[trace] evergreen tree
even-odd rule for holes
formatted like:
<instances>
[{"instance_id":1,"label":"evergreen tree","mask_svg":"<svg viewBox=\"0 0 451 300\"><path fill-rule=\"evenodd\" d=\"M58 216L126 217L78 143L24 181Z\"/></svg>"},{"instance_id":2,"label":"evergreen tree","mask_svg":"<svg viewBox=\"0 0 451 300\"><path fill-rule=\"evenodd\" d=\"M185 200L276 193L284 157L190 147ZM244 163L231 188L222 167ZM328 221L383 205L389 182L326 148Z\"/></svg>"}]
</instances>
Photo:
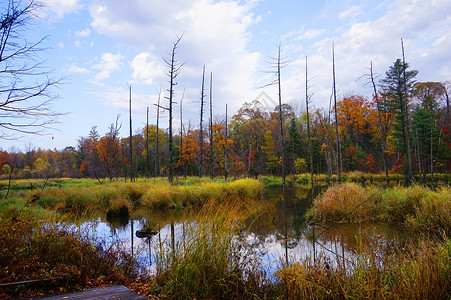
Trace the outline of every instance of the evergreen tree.
<instances>
[{"instance_id":1,"label":"evergreen tree","mask_svg":"<svg viewBox=\"0 0 451 300\"><path fill-rule=\"evenodd\" d=\"M411 167L407 159L410 154L410 146L408 142L410 140L409 123L410 122L408 108L409 110L409 100L413 93L413 86L415 82L415 78L418 73L418 70L408 70L409 66L407 63L404 63L398 58L385 74L385 78L380 81L383 89L382 95L390 99L389 106L395 116L394 125L394 137L398 139L397 147L397 151L401 153L403 157L406 183L410 184L412 180Z\"/></svg>"}]
</instances>

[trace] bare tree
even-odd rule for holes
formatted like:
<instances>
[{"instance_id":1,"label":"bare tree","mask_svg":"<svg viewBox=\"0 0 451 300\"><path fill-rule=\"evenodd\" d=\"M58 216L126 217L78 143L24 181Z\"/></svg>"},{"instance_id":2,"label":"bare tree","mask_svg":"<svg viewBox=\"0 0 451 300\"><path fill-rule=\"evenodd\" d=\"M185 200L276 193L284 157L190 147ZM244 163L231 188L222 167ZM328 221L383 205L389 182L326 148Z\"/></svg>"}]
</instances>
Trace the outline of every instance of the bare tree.
<instances>
[{"instance_id":1,"label":"bare tree","mask_svg":"<svg viewBox=\"0 0 451 300\"><path fill-rule=\"evenodd\" d=\"M389 181L388 166L387 161L387 156L385 143L385 139L383 127L382 123L381 112L380 104L373 73L373 67L372 62L371 60L370 71L370 76L373 88L374 96L375 97L378 114L380 133L381 146L383 157L384 169L386 177L387 186L388 188L390 184Z\"/></svg>"},{"instance_id":2,"label":"bare tree","mask_svg":"<svg viewBox=\"0 0 451 300\"><path fill-rule=\"evenodd\" d=\"M181 173L183 173L183 174L186 179L186 171L184 166L182 154L183 154L183 111L183 102L185 91L185 89L184 89L182 97L180 101L180 146L179 157Z\"/></svg>"},{"instance_id":3,"label":"bare tree","mask_svg":"<svg viewBox=\"0 0 451 300\"><path fill-rule=\"evenodd\" d=\"M283 190L285 190L285 164L284 157L285 145L284 145L283 114L281 86L281 69L288 65L288 61L282 59L281 54L281 45L279 42L278 48L277 57L270 57L271 61L271 69L270 73L273 73L277 78L265 86L277 85L278 91L278 101L279 105L278 106L279 116L280 138L281 160L281 164L282 182Z\"/></svg>"},{"instance_id":4,"label":"bare tree","mask_svg":"<svg viewBox=\"0 0 451 300\"><path fill-rule=\"evenodd\" d=\"M199 177L203 176L203 147L203 117L204 107L205 87L205 66L204 64L202 78L200 106L200 118L199 139L199 148L200 146L199 153L199 167L198 165L199 171Z\"/></svg>"},{"instance_id":5,"label":"bare tree","mask_svg":"<svg viewBox=\"0 0 451 300\"><path fill-rule=\"evenodd\" d=\"M130 129L129 136L129 145L130 165L130 182L132 182L134 181L133 174L133 147L132 149L133 144L132 125L132 89L130 84L129 89L129 120L130 126L129 131Z\"/></svg>"},{"instance_id":6,"label":"bare tree","mask_svg":"<svg viewBox=\"0 0 451 300\"><path fill-rule=\"evenodd\" d=\"M306 106L307 122L308 142L309 153L310 165L310 172L312 185L314 184L313 175L313 152L311 140L310 120L309 109L309 104L311 95L308 94L308 59L306 55L306 65L305 72L306 76L305 85L305 96Z\"/></svg>"},{"instance_id":7,"label":"bare tree","mask_svg":"<svg viewBox=\"0 0 451 300\"><path fill-rule=\"evenodd\" d=\"M406 151L408 163L407 170L407 185L410 185L415 179L413 175L412 162L411 154L410 133L410 124L408 110L409 109L408 104L408 95L406 69L407 68L403 67L403 84L404 94L406 98L404 102L405 107L404 108L405 119L404 128L406 143ZM403 40L401 38L401 43L403 62L403 66L406 66Z\"/></svg>"},{"instance_id":8,"label":"bare tree","mask_svg":"<svg viewBox=\"0 0 451 300\"><path fill-rule=\"evenodd\" d=\"M333 94L334 102L335 122L336 143L336 148L337 170L338 184L341 184L341 152L340 139L338 130L338 126L337 105L336 89L335 72L335 68L334 47L334 43L332 46L333 72Z\"/></svg>"},{"instance_id":9,"label":"bare tree","mask_svg":"<svg viewBox=\"0 0 451 300\"><path fill-rule=\"evenodd\" d=\"M173 107L174 88L176 84L175 80L179 74L183 65L176 57L178 46L183 36L182 34L175 42L174 41L169 61L165 59L164 60L169 69L169 73L167 74L169 78L169 90L168 88L169 96L165 98L169 100L169 105L168 109L169 113L169 141L168 145L169 159L169 166L168 179L171 184L173 181L174 172L173 153L173 136L172 127L173 111L172 107Z\"/></svg>"},{"instance_id":10,"label":"bare tree","mask_svg":"<svg viewBox=\"0 0 451 300\"><path fill-rule=\"evenodd\" d=\"M160 167L159 148L159 128L160 108L161 88L160 86L160 91L158 96L157 105L156 103L157 108L156 125L156 139L155 158L155 177L159 177L160 175Z\"/></svg>"},{"instance_id":11,"label":"bare tree","mask_svg":"<svg viewBox=\"0 0 451 300\"><path fill-rule=\"evenodd\" d=\"M213 141L213 119L212 110L213 112L212 105L212 74L211 72L210 81L210 96L209 94L210 100L210 112L209 129L210 151L210 178L213 179L214 177L214 160Z\"/></svg>"},{"instance_id":12,"label":"bare tree","mask_svg":"<svg viewBox=\"0 0 451 300\"><path fill-rule=\"evenodd\" d=\"M59 114L51 109L51 104L58 96L51 91L61 80L53 77L50 69L46 67L39 55L47 49L42 46L45 38L32 42L28 40L26 32L31 21L37 14L42 6L33 0L25 2L21 1L7 0L0 14L0 138L7 139L14 139L19 138L21 134L44 134L46 129L56 122Z\"/></svg>"},{"instance_id":13,"label":"bare tree","mask_svg":"<svg viewBox=\"0 0 451 300\"><path fill-rule=\"evenodd\" d=\"M226 103L225 122L225 149L224 167L225 181L227 181L228 171L228 167L227 163L228 159L228 110L227 103Z\"/></svg>"},{"instance_id":14,"label":"bare tree","mask_svg":"<svg viewBox=\"0 0 451 300\"><path fill-rule=\"evenodd\" d=\"M145 170L146 174L146 179L149 178L149 108L147 105L146 110L146 131L145 135L146 143L146 166Z\"/></svg>"}]
</instances>

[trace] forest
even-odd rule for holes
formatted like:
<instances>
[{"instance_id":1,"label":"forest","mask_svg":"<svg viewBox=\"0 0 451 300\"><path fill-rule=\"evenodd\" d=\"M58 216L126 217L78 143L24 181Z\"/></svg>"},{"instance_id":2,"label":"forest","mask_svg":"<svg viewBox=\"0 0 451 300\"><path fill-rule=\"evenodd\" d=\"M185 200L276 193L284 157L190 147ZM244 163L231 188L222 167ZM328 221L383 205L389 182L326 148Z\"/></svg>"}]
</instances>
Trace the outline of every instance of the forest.
<instances>
[{"instance_id":1,"label":"forest","mask_svg":"<svg viewBox=\"0 0 451 300\"><path fill-rule=\"evenodd\" d=\"M313 173L331 175L337 171L337 131L340 143L341 172L383 173L385 164L389 174L415 174L418 181L426 181L426 174L448 173L450 169L451 141L450 131L449 98L450 82L416 82L415 77L418 72L410 69L407 63L397 60L389 69L377 87L379 91L370 98L359 95L349 95L338 101L336 106L338 131L335 130L335 106L331 103L330 109L317 108L299 113L289 104L274 107L274 111L268 111L260 101L245 102L231 118L209 118L208 123L197 127L192 124L180 124L181 131L175 135L172 149L175 176L225 176L226 171L229 176L235 177L267 175L280 176L282 171L280 127L282 115L284 164L285 174ZM24 153L0 151L1 179L12 178L19 179L59 177L113 179L132 177L150 177L167 176L169 168L169 131L151 123L136 131L131 137L120 137L121 124L118 116L103 136L94 125L88 134L79 138L76 147L69 146L62 150L46 150L29 146ZM403 91L405 70L407 75L406 81L407 93Z\"/></svg>"}]
</instances>

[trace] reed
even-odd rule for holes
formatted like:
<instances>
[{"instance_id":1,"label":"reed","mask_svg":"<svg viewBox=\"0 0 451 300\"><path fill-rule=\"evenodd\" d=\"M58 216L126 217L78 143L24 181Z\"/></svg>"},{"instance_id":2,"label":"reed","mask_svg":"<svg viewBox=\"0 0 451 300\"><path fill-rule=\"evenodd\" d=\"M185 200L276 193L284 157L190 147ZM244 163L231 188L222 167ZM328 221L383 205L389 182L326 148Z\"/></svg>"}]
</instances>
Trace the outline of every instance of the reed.
<instances>
[{"instance_id":1,"label":"reed","mask_svg":"<svg viewBox=\"0 0 451 300\"><path fill-rule=\"evenodd\" d=\"M329 188L322 194L315 199L312 208L309 212L309 217L331 221L368 222L380 221L395 222L399 222L414 226L421 229L443 230L447 233L451 232L451 190L448 188L443 188L435 191L418 185L406 188L398 186L392 188L382 189L378 189L374 186L364 187L358 185L354 183L345 183L345 184L334 186Z\"/></svg>"},{"instance_id":2,"label":"reed","mask_svg":"<svg viewBox=\"0 0 451 300\"><path fill-rule=\"evenodd\" d=\"M258 258L246 250L244 239L240 239L241 226L239 220L244 211L242 202L230 199L228 203L220 206L205 207L196 219L197 221L186 224L185 237L173 247L161 247L157 260L158 270L155 279L154 291L162 295L176 299L192 299L196 298L207 299L246 299L262 297L271 291L271 286L265 273L258 268Z\"/></svg>"},{"instance_id":3,"label":"reed","mask_svg":"<svg viewBox=\"0 0 451 300\"><path fill-rule=\"evenodd\" d=\"M315 262L308 260L285 267L277 271L275 275L280 285L278 289L284 293L280 296L290 299L329 299L333 298L342 299L448 299L451 286L450 279L451 257L450 239L446 239L443 243L433 242L423 242L400 246L389 251L379 245L365 251L347 259L345 265L338 263L334 265L325 257L321 257Z\"/></svg>"},{"instance_id":4,"label":"reed","mask_svg":"<svg viewBox=\"0 0 451 300\"><path fill-rule=\"evenodd\" d=\"M181 208L201 207L211 202L222 203L230 197L239 198L244 202L262 198L262 184L257 180L247 179L225 182L206 179L185 179L182 184L170 184L165 180L159 178L146 181L142 180L132 183L128 183L115 181L102 184L90 185L92 182L83 185L66 183L65 186L52 186L44 189L20 190L14 192L14 198L27 202L33 202L34 206L53 211L69 212L77 216L90 215L106 211L114 213L124 209L131 210L143 206L160 209Z\"/></svg>"}]
</instances>

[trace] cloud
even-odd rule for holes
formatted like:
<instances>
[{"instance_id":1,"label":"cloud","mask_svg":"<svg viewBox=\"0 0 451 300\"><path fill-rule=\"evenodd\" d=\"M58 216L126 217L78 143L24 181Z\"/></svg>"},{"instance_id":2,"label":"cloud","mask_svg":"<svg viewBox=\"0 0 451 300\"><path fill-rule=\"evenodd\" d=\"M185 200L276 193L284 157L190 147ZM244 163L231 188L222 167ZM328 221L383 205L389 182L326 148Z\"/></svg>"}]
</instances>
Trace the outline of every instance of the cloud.
<instances>
[{"instance_id":1,"label":"cloud","mask_svg":"<svg viewBox=\"0 0 451 300\"><path fill-rule=\"evenodd\" d=\"M360 15L361 14L362 6L353 6L348 9L344 11L339 14L339 19L343 20L348 19L353 19Z\"/></svg>"},{"instance_id":2,"label":"cloud","mask_svg":"<svg viewBox=\"0 0 451 300\"><path fill-rule=\"evenodd\" d=\"M327 32L328 37L307 45L309 56L310 91L314 93L312 100L316 107L328 107L332 83L332 42L335 43L336 78L339 97L355 93L365 95L371 95L371 89L365 85L369 79L359 78L369 72L370 61L373 61L374 72L383 75L397 58L401 57L401 47L400 38L404 40L406 59L412 69L419 70L417 81L444 80L450 76L450 72L451 58L448 53L451 46L449 31L451 33L451 2L446 0L427 1L427 2L404 0L397 0L385 5L386 9L385 13L374 19L362 22L356 21L344 25L334 32ZM303 102L305 91L300 81L305 80L305 54L293 58L292 64L286 68L285 94L288 99L296 99ZM352 8L342 13L339 17L348 18L360 12L357 8ZM290 40L295 45L302 41ZM301 32L308 31L306 26Z\"/></svg>"},{"instance_id":3,"label":"cloud","mask_svg":"<svg viewBox=\"0 0 451 300\"><path fill-rule=\"evenodd\" d=\"M151 84L155 83L159 80L163 80L165 75L166 70L162 59L151 54L147 52L142 52L135 57L130 64L133 70L133 78L141 81L147 84Z\"/></svg>"},{"instance_id":4,"label":"cloud","mask_svg":"<svg viewBox=\"0 0 451 300\"><path fill-rule=\"evenodd\" d=\"M115 54L109 53L104 53L101 57L99 63L92 66L92 69L96 70L100 70L95 77L95 80L98 81L103 80L109 78L112 72L121 68L123 64L122 62L123 56L119 53Z\"/></svg>"},{"instance_id":5,"label":"cloud","mask_svg":"<svg viewBox=\"0 0 451 300\"><path fill-rule=\"evenodd\" d=\"M79 0L42 0L39 2L42 2L46 7L46 15L53 19L58 20L64 17L64 15L75 12L75 11L79 10L82 6L79 2L81 1Z\"/></svg>"},{"instance_id":6,"label":"cloud","mask_svg":"<svg viewBox=\"0 0 451 300\"><path fill-rule=\"evenodd\" d=\"M86 74L90 72L88 69L76 66L77 65L67 65L66 67L66 71L70 73Z\"/></svg>"},{"instance_id":7,"label":"cloud","mask_svg":"<svg viewBox=\"0 0 451 300\"><path fill-rule=\"evenodd\" d=\"M80 38L87 37L91 35L92 31L91 29L87 28L87 29L79 31L75 31L75 36Z\"/></svg>"},{"instance_id":8,"label":"cloud","mask_svg":"<svg viewBox=\"0 0 451 300\"><path fill-rule=\"evenodd\" d=\"M180 97L185 87L185 103L196 104L187 106L187 114L197 115L203 65L205 64L207 73L213 72L213 87L214 101L224 111L225 102L229 102L229 107L235 106L230 102L235 102L237 107L245 101L251 101L253 96L252 88L255 87L255 74L261 54L245 49L252 36L248 28L260 20L250 12L257 1L248 2L197 0L178 0L172 1L156 0L151 7L146 1L134 1L130 2L94 0L90 8L90 13L93 19L91 25L96 32L110 36L129 46L139 50L130 63L133 79L149 84L167 85L167 68L161 58L168 58L173 43L177 37L183 34L177 53L177 59L185 63L177 80L176 97Z\"/></svg>"}]
</instances>

